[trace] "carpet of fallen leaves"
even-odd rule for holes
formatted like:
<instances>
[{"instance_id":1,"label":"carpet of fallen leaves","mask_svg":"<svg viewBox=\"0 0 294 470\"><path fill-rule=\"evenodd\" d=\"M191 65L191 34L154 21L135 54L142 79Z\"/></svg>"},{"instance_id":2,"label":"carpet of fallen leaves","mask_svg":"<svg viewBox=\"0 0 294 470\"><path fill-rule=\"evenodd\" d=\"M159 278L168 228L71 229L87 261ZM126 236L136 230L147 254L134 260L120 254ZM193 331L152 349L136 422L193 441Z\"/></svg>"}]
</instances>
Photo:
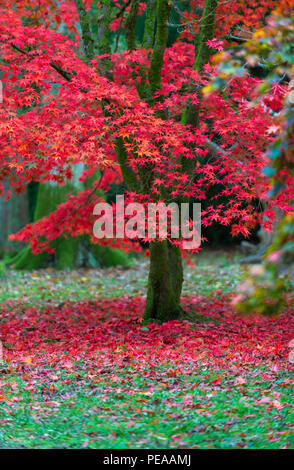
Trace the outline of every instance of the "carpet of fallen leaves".
<instances>
[{"instance_id":1,"label":"carpet of fallen leaves","mask_svg":"<svg viewBox=\"0 0 294 470\"><path fill-rule=\"evenodd\" d=\"M42 363L63 365L85 357L90 358L95 367L103 366L110 361L120 365L129 364L139 368L171 361L174 366L190 361L204 365L212 363L216 366L238 366L254 362L266 365L272 370L288 366L288 344L294 337L293 308L289 307L286 313L275 319L258 316L241 317L233 312L229 301L223 298L202 298L184 299L183 305L187 310L189 320L172 321L161 324L142 325L143 299L134 297L126 298L116 299L103 299L93 302L60 303L60 305L25 308L12 301L1 307L1 335L7 361L19 367L23 364L41 365ZM196 321L192 321L195 314Z\"/></svg>"},{"instance_id":2,"label":"carpet of fallen leaves","mask_svg":"<svg viewBox=\"0 0 294 470\"><path fill-rule=\"evenodd\" d=\"M0 369L0 447L86 447L123 448L127 447L172 448L231 448L294 447L293 392L293 376L294 366L289 359L289 342L294 338L293 309L290 298L288 307L277 319L257 316L241 317L232 310L229 296L218 297L201 297L185 298L183 304L188 313L187 320L168 322L164 324L142 325L143 297L100 298L91 301L65 302L47 302L43 305L28 306L13 299L3 303L0 310L1 339L3 346L3 359Z\"/></svg>"}]
</instances>

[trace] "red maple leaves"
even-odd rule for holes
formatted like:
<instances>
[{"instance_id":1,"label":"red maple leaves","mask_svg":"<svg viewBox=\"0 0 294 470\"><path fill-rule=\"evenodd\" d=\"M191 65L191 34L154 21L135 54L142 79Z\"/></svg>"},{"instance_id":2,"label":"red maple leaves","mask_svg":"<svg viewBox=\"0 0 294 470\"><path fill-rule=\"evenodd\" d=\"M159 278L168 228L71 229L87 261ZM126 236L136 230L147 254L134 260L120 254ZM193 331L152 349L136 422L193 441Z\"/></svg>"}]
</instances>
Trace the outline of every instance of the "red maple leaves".
<instances>
[{"instance_id":1,"label":"red maple leaves","mask_svg":"<svg viewBox=\"0 0 294 470\"><path fill-rule=\"evenodd\" d=\"M188 196L200 202L207 198L207 189L213 185L221 185L221 189L210 206L202 213L202 223L207 226L215 220L233 227L233 233L247 236L261 218L253 200L266 199L271 184L262 174L265 149L273 138L271 133L272 113L277 112L282 103L283 87L270 91L259 106L250 106L257 95L256 88L260 80L247 75L230 81L226 89L199 103L199 89L206 85L215 73L215 67L209 62L204 68L202 77L193 68L194 47L181 39L166 50L162 72L162 88L156 94L161 98L150 104L140 99L136 87L149 67L150 54L143 49L111 55L113 80L106 79L100 72L100 58L96 57L87 65L77 50L80 38L77 33L71 38L57 31L61 19L72 30L77 15L71 2L62 3L61 9L53 2L39 2L39 8L27 9L27 1L19 2L17 9L12 8L12 2L6 1L7 10L1 12L0 35L1 62L0 71L4 87L4 102L0 108L0 179L9 178L13 190L20 193L31 180L44 182L50 181L62 184L72 176L72 166L83 162L86 178L88 172L110 168L120 177L116 155L117 141L121 139L125 147L127 165L137 174L143 166L153 167L153 183L148 199L153 202L162 196L162 191L179 200ZM75 210L74 206L86 198L85 192L76 198L72 197L48 219L29 227L16 238L31 241L35 249L39 235L48 239L61 234L58 221L66 219L64 232L74 235L90 231L93 204L81 208L77 227L77 216L70 222L69 217ZM262 2L256 11L256 3L230 2L220 6L216 38L209 45L219 48L224 25L219 19L230 10L229 18L239 18L246 11L255 22L259 22L269 2ZM196 130L180 123L179 118L188 100L200 106L200 127ZM286 211L290 210L287 203L293 195L293 179L288 176L285 190L271 203ZM188 159L196 162L192 172L183 170L183 161ZM223 195L231 197L226 207L217 199ZM132 198L139 201L143 198L140 192L131 191ZM216 150L212 156L206 142L214 142ZM266 228L270 229L272 214L269 206ZM166 113L166 119L158 118L158 110ZM193 1L190 13L184 16L193 18ZM52 230L51 221L57 226ZM142 2L141 13L145 6Z\"/></svg>"},{"instance_id":2,"label":"red maple leaves","mask_svg":"<svg viewBox=\"0 0 294 470\"><path fill-rule=\"evenodd\" d=\"M288 345L294 334L292 317L294 309L289 306L277 319L257 316L241 317L234 315L229 299L221 298L204 299L198 297L191 299L184 299L183 306L189 311L206 316L206 322L196 324L191 321L170 321L161 325L153 323L144 328L141 323L144 301L140 298L101 299L97 302L67 302L57 306L46 306L46 308L26 307L21 316L13 313L17 306L11 301L1 308L2 319L1 334L4 350L4 359L21 368L26 358L32 357L31 366L44 363L64 365L83 358L91 361L93 367L103 367L106 362L113 362L122 367L127 364L139 369L144 367L148 364L151 368L158 363L173 363L174 366L190 362L195 364L199 363L203 367L208 364L218 367L237 367L253 363L272 368L293 368L293 364L288 361L289 350Z\"/></svg>"}]
</instances>

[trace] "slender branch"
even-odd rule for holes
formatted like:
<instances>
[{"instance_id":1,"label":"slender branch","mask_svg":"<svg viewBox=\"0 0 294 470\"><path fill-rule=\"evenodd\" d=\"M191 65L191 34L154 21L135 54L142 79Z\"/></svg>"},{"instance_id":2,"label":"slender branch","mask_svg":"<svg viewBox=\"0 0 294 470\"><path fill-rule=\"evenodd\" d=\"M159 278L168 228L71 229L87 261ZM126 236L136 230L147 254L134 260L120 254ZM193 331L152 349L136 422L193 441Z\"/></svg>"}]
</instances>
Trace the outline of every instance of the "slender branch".
<instances>
[{"instance_id":1,"label":"slender branch","mask_svg":"<svg viewBox=\"0 0 294 470\"><path fill-rule=\"evenodd\" d=\"M130 4L131 2L131 0L128 0L121 8L117 13L115 16L115 19L119 19L117 18L122 17L125 11Z\"/></svg>"},{"instance_id":2,"label":"slender branch","mask_svg":"<svg viewBox=\"0 0 294 470\"><path fill-rule=\"evenodd\" d=\"M154 39L155 20L156 18L156 0L149 0L147 7L145 23L144 28L143 42L142 43L143 48L147 49L151 49L153 47Z\"/></svg>"},{"instance_id":3,"label":"slender branch","mask_svg":"<svg viewBox=\"0 0 294 470\"><path fill-rule=\"evenodd\" d=\"M173 6L175 10L179 15L181 17L185 20L185 21L184 25L188 26L190 31L191 32L194 37L195 35L195 33L193 29L192 24L196 22L196 20L189 21L188 22L186 17L182 11L178 6L176 3L176 1L173 1ZM176 27L183 27L183 23L175 25L171 25L169 26Z\"/></svg>"},{"instance_id":4,"label":"slender branch","mask_svg":"<svg viewBox=\"0 0 294 470\"><path fill-rule=\"evenodd\" d=\"M72 78L72 74L69 72L63 69L55 62L51 61L49 64L50 68L51 67L66 80L70 82ZM30 57L30 54L26 51L18 46L12 43L10 43L10 46L14 49L23 54L29 57Z\"/></svg>"},{"instance_id":5,"label":"slender branch","mask_svg":"<svg viewBox=\"0 0 294 470\"><path fill-rule=\"evenodd\" d=\"M95 44L97 51L99 55L106 55L111 53L111 49L109 37L111 17L111 0L100 0L100 7L98 13L94 19L93 24L94 27L97 32L97 40ZM111 66L111 61L109 57L104 57L100 59L102 67L103 72L107 78L112 79Z\"/></svg>"},{"instance_id":6,"label":"slender branch","mask_svg":"<svg viewBox=\"0 0 294 470\"><path fill-rule=\"evenodd\" d=\"M225 150L214 142L209 139L206 139L204 144L207 149L211 155L212 154L214 156L219 154L222 155L227 155L227 151Z\"/></svg>"},{"instance_id":7,"label":"slender branch","mask_svg":"<svg viewBox=\"0 0 294 470\"><path fill-rule=\"evenodd\" d=\"M111 0L100 0L100 4L99 15L97 15L95 20L95 24L97 28L97 37L98 41L97 45L98 53L101 54L107 54L111 53L111 50L109 38L109 33L110 29L109 28L111 20Z\"/></svg>"},{"instance_id":8,"label":"slender branch","mask_svg":"<svg viewBox=\"0 0 294 470\"><path fill-rule=\"evenodd\" d=\"M198 36L195 40L195 59L193 69L198 70L200 74L204 66L209 60L211 54L211 50L206 43L213 38L214 34L215 19L218 0L205 0L205 3L201 19ZM192 126L193 127L199 127L201 92L201 88L191 81L190 86L192 90L193 86L196 90L198 98L198 103L194 106L191 99L187 101L183 115L181 120L183 124ZM194 163L193 160L184 158L182 161L182 165L183 171L192 172L194 167Z\"/></svg>"},{"instance_id":9,"label":"slender branch","mask_svg":"<svg viewBox=\"0 0 294 470\"><path fill-rule=\"evenodd\" d=\"M83 0L75 0L75 2L79 18L79 20L82 32L82 37L85 54L87 59L90 60L94 57L94 41L91 34L90 25L88 14L84 6Z\"/></svg>"},{"instance_id":10,"label":"slender branch","mask_svg":"<svg viewBox=\"0 0 294 470\"><path fill-rule=\"evenodd\" d=\"M214 35L215 18L217 5L217 0L206 0L203 11L198 36L195 40L195 58L193 68L201 73L204 66L208 62L212 52L211 48L207 45L207 41L211 40ZM182 121L185 124L189 124L197 128L199 124L200 102L200 90L198 90L199 103L194 107L189 99L187 102ZM191 82L191 88L196 85Z\"/></svg>"},{"instance_id":11,"label":"slender branch","mask_svg":"<svg viewBox=\"0 0 294 470\"><path fill-rule=\"evenodd\" d=\"M88 195L86 200L71 212L71 216L75 215L80 209L90 202L91 198L96 192L98 190L101 183L104 175L104 171L102 169L101 174L101 175L99 179L96 183L91 191Z\"/></svg>"},{"instance_id":12,"label":"slender branch","mask_svg":"<svg viewBox=\"0 0 294 470\"><path fill-rule=\"evenodd\" d=\"M167 44L168 36L168 23L171 7L169 0L157 0L157 26L156 31L155 42L149 71L148 76L152 95L161 88L161 75L163 63L163 58L165 49Z\"/></svg>"},{"instance_id":13,"label":"slender branch","mask_svg":"<svg viewBox=\"0 0 294 470\"><path fill-rule=\"evenodd\" d=\"M118 49L119 41L122 30L122 26L123 18L121 18L118 31L117 32L116 36L116 40L115 44L114 53L116 53Z\"/></svg>"},{"instance_id":14,"label":"slender branch","mask_svg":"<svg viewBox=\"0 0 294 470\"><path fill-rule=\"evenodd\" d=\"M132 191L140 192L140 184L135 173L132 169L127 162L127 152L125 148L124 143L122 138L118 138L116 141L116 146L115 151L118 162L120 166L123 178L129 189Z\"/></svg>"}]
</instances>

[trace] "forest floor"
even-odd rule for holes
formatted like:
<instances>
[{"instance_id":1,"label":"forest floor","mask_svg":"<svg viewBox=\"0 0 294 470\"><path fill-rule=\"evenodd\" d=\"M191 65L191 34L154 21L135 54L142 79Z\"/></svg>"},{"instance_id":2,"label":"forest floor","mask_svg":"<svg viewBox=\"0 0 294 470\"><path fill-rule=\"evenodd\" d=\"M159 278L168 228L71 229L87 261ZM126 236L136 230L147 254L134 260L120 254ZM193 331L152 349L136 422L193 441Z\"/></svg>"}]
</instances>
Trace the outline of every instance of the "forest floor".
<instances>
[{"instance_id":1,"label":"forest floor","mask_svg":"<svg viewBox=\"0 0 294 470\"><path fill-rule=\"evenodd\" d=\"M294 448L293 387L294 364L289 360L289 342L294 338L293 295L289 293L288 304L278 318L250 316L242 317L234 312L230 301L243 274L237 255L210 252L195 258L193 266L186 265L183 304L189 314L188 320L146 325L141 323L146 285L148 261L139 257L132 268L84 269L71 272L59 272L49 269L28 273L12 271L3 272L0 278L0 336L3 348L3 359L0 363L0 448Z\"/></svg>"}]
</instances>

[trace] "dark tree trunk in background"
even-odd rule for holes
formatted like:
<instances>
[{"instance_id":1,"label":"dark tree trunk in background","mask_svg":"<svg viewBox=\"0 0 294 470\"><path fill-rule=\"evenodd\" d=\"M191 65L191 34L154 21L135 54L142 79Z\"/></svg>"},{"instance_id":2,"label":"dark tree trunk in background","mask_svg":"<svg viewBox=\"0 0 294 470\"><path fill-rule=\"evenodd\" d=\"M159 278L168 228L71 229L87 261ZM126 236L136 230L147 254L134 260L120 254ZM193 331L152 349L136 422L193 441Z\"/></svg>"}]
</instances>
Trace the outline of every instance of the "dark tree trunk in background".
<instances>
[{"instance_id":1,"label":"dark tree trunk in background","mask_svg":"<svg viewBox=\"0 0 294 470\"><path fill-rule=\"evenodd\" d=\"M36 209L37 204L38 192L40 183L39 182L31 181L27 186L28 203L29 219L30 223L34 222L35 209Z\"/></svg>"}]
</instances>

